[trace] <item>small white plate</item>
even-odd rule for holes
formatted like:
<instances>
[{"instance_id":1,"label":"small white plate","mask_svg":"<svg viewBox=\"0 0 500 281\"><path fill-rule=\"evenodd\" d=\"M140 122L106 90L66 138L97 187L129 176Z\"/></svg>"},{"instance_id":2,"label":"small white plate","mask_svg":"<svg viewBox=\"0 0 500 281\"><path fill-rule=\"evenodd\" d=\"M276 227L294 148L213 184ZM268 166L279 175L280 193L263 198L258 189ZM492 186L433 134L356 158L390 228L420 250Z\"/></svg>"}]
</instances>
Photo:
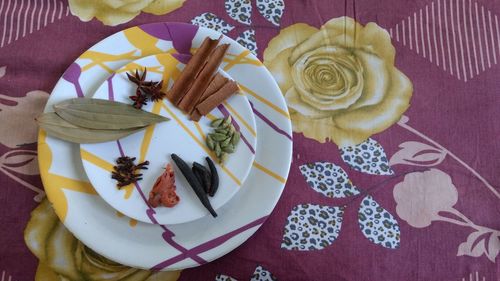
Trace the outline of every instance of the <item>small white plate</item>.
<instances>
[{"instance_id":1,"label":"small white plate","mask_svg":"<svg viewBox=\"0 0 500 281\"><path fill-rule=\"evenodd\" d=\"M141 109L168 117L170 121L159 123L117 141L93 144L81 144L80 150L84 168L94 188L105 201L118 211L132 218L146 223L177 224L195 220L209 214L170 157L173 152L178 155L190 165L195 161L208 167L205 158L211 152L202 140L212 131L209 118L203 118L197 123L189 120L188 116L165 99L156 103L150 102ZM180 73L184 65L169 54L159 54L135 60L121 68L97 89L93 98L114 100L122 103L133 104L129 97L135 93L136 85L128 80L126 73L139 68L140 75L145 66L148 70L146 80L163 81L170 88L173 83L171 78ZM238 144L234 153L230 154L222 167L217 164L217 159L212 158L217 167L219 178L219 188L214 197L209 197L215 211L225 204L240 188L247 176L254 160L254 154L247 145L256 148L256 138L246 131L244 126L238 126L242 135L242 141ZM151 190L156 180L163 172L168 162L173 164L177 191L181 201L172 208L162 207L152 208L147 202ZM141 170L143 179L134 184L118 189L116 180L111 178L111 170L117 158L124 155L137 158L135 164L149 160L148 170ZM242 120L256 132L254 115L247 99L244 95L233 95L224 104L234 109ZM220 111L216 108L209 116L213 118ZM230 77L222 71L223 76ZM193 136L194 131L197 135Z\"/></svg>"}]
</instances>

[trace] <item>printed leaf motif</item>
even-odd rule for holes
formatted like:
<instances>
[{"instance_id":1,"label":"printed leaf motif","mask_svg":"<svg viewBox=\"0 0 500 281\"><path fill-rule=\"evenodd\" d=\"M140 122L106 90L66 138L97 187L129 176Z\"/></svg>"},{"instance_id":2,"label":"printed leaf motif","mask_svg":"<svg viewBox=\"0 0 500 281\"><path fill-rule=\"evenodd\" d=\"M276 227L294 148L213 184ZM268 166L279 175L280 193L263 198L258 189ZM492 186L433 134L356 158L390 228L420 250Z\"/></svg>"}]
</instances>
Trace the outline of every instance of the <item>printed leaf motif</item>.
<instances>
[{"instance_id":1,"label":"printed leaf motif","mask_svg":"<svg viewBox=\"0 0 500 281\"><path fill-rule=\"evenodd\" d=\"M457 256L461 256L465 255L474 257L478 257L484 254L491 262L495 262L496 258L500 251L500 233L496 232L489 233L487 232L478 230L469 234L466 241L460 244L457 252ZM488 240L488 242L485 241Z\"/></svg>"},{"instance_id":2,"label":"printed leaf motif","mask_svg":"<svg viewBox=\"0 0 500 281\"><path fill-rule=\"evenodd\" d=\"M37 156L37 152L35 151L18 149L7 152L0 157L0 171L4 175L9 177L21 185L37 193L37 194L34 198L35 202L40 202L44 198L45 194L44 190L24 180L21 175L39 175Z\"/></svg>"},{"instance_id":3,"label":"printed leaf motif","mask_svg":"<svg viewBox=\"0 0 500 281\"><path fill-rule=\"evenodd\" d=\"M343 161L347 163L351 167L356 170L364 173L376 175L391 175L394 173L390 166L386 155L381 145L376 141L370 138L367 139L367 140L355 146L352 146L341 148L340 151Z\"/></svg>"},{"instance_id":4,"label":"printed leaf motif","mask_svg":"<svg viewBox=\"0 0 500 281\"><path fill-rule=\"evenodd\" d=\"M215 279L215 281L238 281L238 280L226 275L220 274L218 274Z\"/></svg>"},{"instance_id":5,"label":"printed leaf motif","mask_svg":"<svg viewBox=\"0 0 500 281\"><path fill-rule=\"evenodd\" d=\"M2 66L1 68L0 66L0 77L1 79L4 75L5 77L7 67L6 66Z\"/></svg>"},{"instance_id":6,"label":"printed leaf motif","mask_svg":"<svg viewBox=\"0 0 500 281\"><path fill-rule=\"evenodd\" d=\"M283 12L285 8L285 4L283 0L257 0L256 2L259 13L267 20L273 24L277 26L280 26L280 21L283 14Z\"/></svg>"},{"instance_id":7,"label":"printed leaf motif","mask_svg":"<svg viewBox=\"0 0 500 281\"><path fill-rule=\"evenodd\" d=\"M287 219L281 248L289 250L307 251L312 250L320 250L332 244L337 238L340 232L344 211L344 207L334 207L309 204L304 204L293 207Z\"/></svg>"},{"instance_id":8,"label":"printed leaf motif","mask_svg":"<svg viewBox=\"0 0 500 281\"><path fill-rule=\"evenodd\" d=\"M225 9L228 15L233 19L241 23L248 25L252 24L251 23L252 6L250 0L225 0Z\"/></svg>"},{"instance_id":9,"label":"printed leaf motif","mask_svg":"<svg viewBox=\"0 0 500 281\"><path fill-rule=\"evenodd\" d=\"M461 256L465 255L474 257L478 257L482 255L482 254L486 254L485 242L485 238L484 234L486 234L482 231L477 231L473 232L468 236L466 241L461 243L458 248L457 255L457 256Z\"/></svg>"},{"instance_id":10,"label":"printed leaf motif","mask_svg":"<svg viewBox=\"0 0 500 281\"><path fill-rule=\"evenodd\" d=\"M36 151L24 150L14 150L6 153L0 157L0 167L7 168L12 171L22 174L27 175L38 175L39 173L37 157Z\"/></svg>"},{"instance_id":11,"label":"printed leaf motif","mask_svg":"<svg viewBox=\"0 0 500 281\"><path fill-rule=\"evenodd\" d=\"M240 34L236 39L237 42L249 50L255 55L257 55L257 45L255 37L255 32L253 29L249 29Z\"/></svg>"},{"instance_id":12,"label":"printed leaf motif","mask_svg":"<svg viewBox=\"0 0 500 281\"><path fill-rule=\"evenodd\" d=\"M24 97L13 97L0 94L0 120L3 120L0 123L0 143L12 149L17 149L21 145L27 143L33 143L37 141L38 133L38 128L34 120L43 110L49 97L49 93L37 90L28 92ZM18 125L22 123L22 127Z\"/></svg>"},{"instance_id":13,"label":"printed leaf motif","mask_svg":"<svg viewBox=\"0 0 500 281\"><path fill-rule=\"evenodd\" d=\"M392 156L389 162L391 166L398 164L402 164L418 166L424 166L428 167L438 165L444 160L446 156L446 152L438 148L422 143L414 141L410 141L399 144L399 146L401 149Z\"/></svg>"},{"instance_id":14,"label":"printed leaf motif","mask_svg":"<svg viewBox=\"0 0 500 281\"><path fill-rule=\"evenodd\" d=\"M324 162L317 162L300 166L300 170L309 186L316 191L330 198L344 198L359 194L359 190L353 185L345 171L340 167L332 163Z\"/></svg>"},{"instance_id":15,"label":"printed leaf motif","mask_svg":"<svg viewBox=\"0 0 500 281\"><path fill-rule=\"evenodd\" d=\"M197 16L191 20L192 24L212 29L214 30L225 34L235 28L231 25L226 22L213 13L206 12L202 14Z\"/></svg>"},{"instance_id":16,"label":"printed leaf motif","mask_svg":"<svg viewBox=\"0 0 500 281\"><path fill-rule=\"evenodd\" d=\"M492 233L490 236L488 243L488 250L487 257L488 257L490 261L495 262L496 256L499 254L500 250L500 234L498 233Z\"/></svg>"},{"instance_id":17,"label":"printed leaf motif","mask_svg":"<svg viewBox=\"0 0 500 281\"><path fill-rule=\"evenodd\" d=\"M397 249L400 245L400 229L397 221L388 211L383 208L369 195L362 200L358 213L358 223L362 233L368 240L375 244L391 249Z\"/></svg>"},{"instance_id":18,"label":"printed leaf motif","mask_svg":"<svg viewBox=\"0 0 500 281\"><path fill-rule=\"evenodd\" d=\"M278 279L272 275L272 273L260 266L261 265L257 266L252 276L251 281L275 281Z\"/></svg>"}]
</instances>

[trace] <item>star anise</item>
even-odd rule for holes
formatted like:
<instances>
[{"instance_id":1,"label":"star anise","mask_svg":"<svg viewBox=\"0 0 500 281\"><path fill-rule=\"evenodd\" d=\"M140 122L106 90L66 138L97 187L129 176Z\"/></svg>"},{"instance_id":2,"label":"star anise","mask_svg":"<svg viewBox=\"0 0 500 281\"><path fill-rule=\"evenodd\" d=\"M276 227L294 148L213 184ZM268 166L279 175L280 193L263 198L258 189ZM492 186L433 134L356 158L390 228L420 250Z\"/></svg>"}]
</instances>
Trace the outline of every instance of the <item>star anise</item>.
<instances>
[{"instance_id":1,"label":"star anise","mask_svg":"<svg viewBox=\"0 0 500 281\"><path fill-rule=\"evenodd\" d=\"M154 102L161 100L166 97L165 93L161 91L163 84L162 80L158 82L154 81L146 81L147 70L145 67L141 76L136 69L135 74L126 73L129 80L137 85L136 94L135 96L130 96L130 99L134 101L134 107L139 109L143 107L142 106L147 104L148 99Z\"/></svg>"},{"instance_id":2,"label":"star anise","mask_svg":"<svg viewBox=\"0 0 500 281\"><path fill-rule=\"evenodd\" d=\"M141 109L143 105L146 105L147 103L147 95L146 97L138 87L136 90L136 95L132 96L129 96L129 97L133 102L133 106L138 109Z\"/></svg>"},{"instance_id":3,"label":"star anise","mask_svg":"<svg viewBox=\"0 0 500 281\"><path fill-rule=\"evenodd\" d=\"M166 97L166 93L162 92L161 89L163 85L163 81L161 81L147 88L151 101L155 102L163 99Z\"/></svg>"},{"instance_id":4,"label":"star anise","mask_svg":"<svg viewBox=\"0 0 500 281\"><path fill-rule=\"evenodd\" d=\"M135 70L135 72L133 75L128 73L126 73L127 76L130 81L134 83L139 87L147 86L151 86L154 82L150 81L145 81L145 80L147 73L147 68L144 68L143 74L141 75L139 75L138 70Z\"/></svg>"}]
</instances>

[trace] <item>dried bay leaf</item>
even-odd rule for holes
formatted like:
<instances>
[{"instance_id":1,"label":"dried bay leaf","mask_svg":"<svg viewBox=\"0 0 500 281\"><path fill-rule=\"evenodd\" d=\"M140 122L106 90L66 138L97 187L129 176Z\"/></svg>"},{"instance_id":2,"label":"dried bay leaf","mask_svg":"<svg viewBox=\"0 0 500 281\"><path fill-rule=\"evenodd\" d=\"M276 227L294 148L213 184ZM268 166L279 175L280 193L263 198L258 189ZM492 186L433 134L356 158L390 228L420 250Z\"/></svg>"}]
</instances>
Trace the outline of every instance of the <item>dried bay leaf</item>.
<instances>
[{"instance_id":1,"label":"dried bay leaf","mask_svg":"<svg viewBox=\"0 0 500 281\"><path fill-rule=\"evenodd\" d=\"M144 129L144 127L119 130L97 129L92 129L76 126L68 122L52 111L51 113L44 113L36 119L40 127L46 131L48 135L59 138L66 141L77 143L96 143L112 141L122 138Z\"/></svg>"},{"instance_id":2,"label":"dried bay leaf","mask_svg":"<svg viewBox=\"0 0 500 281\"><path fill-rule=\"evenodd\" d=\"M62 118L72 124L81 127L92 129L121 130L128 129L133 129L147 126L152 124L170 120L160 115L137 109L127 104L107 100L84 98L73 98L54 105L55 112Z\"/></svg>"}]
</instances>

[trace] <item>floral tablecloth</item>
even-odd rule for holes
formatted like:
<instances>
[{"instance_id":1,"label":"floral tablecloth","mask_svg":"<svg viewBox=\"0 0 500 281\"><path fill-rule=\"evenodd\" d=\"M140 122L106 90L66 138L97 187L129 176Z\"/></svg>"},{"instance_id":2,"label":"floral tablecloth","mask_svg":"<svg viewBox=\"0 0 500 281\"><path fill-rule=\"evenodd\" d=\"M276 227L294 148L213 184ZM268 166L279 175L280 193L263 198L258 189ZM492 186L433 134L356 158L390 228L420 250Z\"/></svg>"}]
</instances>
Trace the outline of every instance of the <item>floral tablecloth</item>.
<instances>
[{"instance_id":1,"label":"floral tablecloth","mask_svg":"<svg viewBox=\"0 0 500 281\"><path fill-rule=\"evenodd\" d=\"M472 0L367 1L357 0L225 0L210 1L188 0L95 1L73 0L0 0L0 7L0 244L0 280L371 280L500 280L500 124L498 120L500 104L500 1ZM34 119L42 110L56 81L79 54L103 38L127 27L161 21L187 22L215 29L235 39L258 56L276 79L289 107L294 133L293 161L285 190L275 210L254 236L228 255L200 267L174 272L152 272L119 265L98 255L77 241L58 220L45 196L39 175L36 146L38 130Z\"/></svg>"}]
</instances>

